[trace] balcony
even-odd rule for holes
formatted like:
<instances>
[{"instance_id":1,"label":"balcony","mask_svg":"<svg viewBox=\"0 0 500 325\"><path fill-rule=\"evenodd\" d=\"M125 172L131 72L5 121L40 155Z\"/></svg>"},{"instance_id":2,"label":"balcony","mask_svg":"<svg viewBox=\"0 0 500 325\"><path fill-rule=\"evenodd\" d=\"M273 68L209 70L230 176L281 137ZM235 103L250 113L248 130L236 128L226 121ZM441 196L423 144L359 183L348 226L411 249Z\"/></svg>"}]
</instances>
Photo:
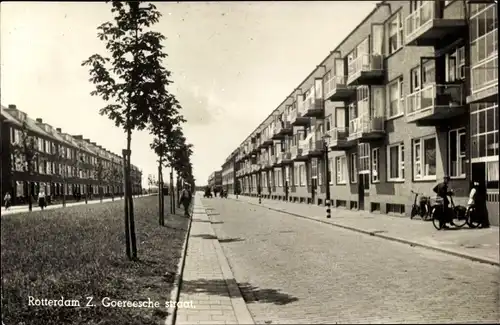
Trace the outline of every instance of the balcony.
<instances>
[{"instance_id":1,"label":"balcony","mask_svg":"<svg viewBox=\"0 0 500 325\"><path fill-rule=\"evenodd\" d=\"M302 115L302 113L297 110L293 110L290 115L291 125L294 126L307 126L310 124L310 120L309 118Z\"/></svg>"},{"instance_id":2,"label":"balcony","mask_svg":"<svg viewBox=\"0 0 500 325\"><path fill-rule=\"evenodd\" d=\"M468 103L475 103L494 102L498 92L498 53L496 50L490 57L477 64L472 65L471 72L471 95L467 96L466 101ZM490 32L494 36L490 39L496 39L497 31Z\"/></svg>"},{"instance_id":3,"label":"balcony","mask_svg":"<svg viewBox=\"0 0 500 325\"><path fill-rule=\"evenodd\" d=\"M302 150L297 146L292 146L290 149L290 158L292 161L295 160L301 154Z\"/></svg>"},{"instance_id":4,"label":"balcony","mask_svg":"<svg viewBox=\"0 0 500 325\"><path fill-rule=\"evenodd\" d=\"M442 5L438 3L440 1L422 1L422 5L408 16L405 21L405 44L408 46L438 46L445 45L442 41L449 39L445 43L451 42L451 39L457 40L463 33L464 28L466 28L466 23L463 18L457 19L439 18L437 12L437 6Z\"/></svg>"},{"instance_id":5,"label":"balcony","mask_svg":"<svg viewBox=\"0 0 500 325\"><path fill-rule=\"evenodd\" d=\"M291 164L293 163L292 154L291 152L282 152L281 155L281 164L283 165L287 164Z\"/></svg>"},{"instance_id":6,"label":"balcony","mask_svg":"<svg viewBox=\"0 0 500 325\"><path fill-rule=\"evenodd\" d=\"M347 86L347 76L334 76L329 80L325 84L325 100L336 101L347 101L353 98L356 94L355 88Z\"/></svg>"},{"instance_id":7,"label":"balcony","mask_svg":"<svg viewBox=\"0 0 500 325\"><path fill-rule=\"evenodd\" d=\"M261 168L259 164L252 164L250 168L250 173L258 172L260 169Z\"/></svg>"},{"instance_id":8,"label":"balcony","mask_svg":"<svg viewBox=\"0 0 500 325\"><path fill-rule=\"evenodd\" d=\"M348 64L348 71L347 86L370 85L381 85L384 81L385 74L384 69L384 63L383 56L378 54L359 54L361 55Z\"/></svg>"},{"instance_id":9,"label":"balcony","mask_svg":"<svg viewBox=\"0 0 500 325\"><path fill-rule=\"evenodd\" d=\"M408 123L416 123L425 126L430 126L434 125L438 122L446 120L450 118L465 114L467 112L464 103L464 97L463 86L460 84L455 84L441 85L431 84L418 91L407 96L406 103L406 119Z\"/></svg>"},{"instance_id":10,"label":"balcony","mask_svg":"<svg viewBox=\"0 0 500 325\"><path fill-rule=\"evenodd\" d=\"M265 137L262 142L260 148L263 149L261 148L266 148L274 144L273 137L271 136L265 136Z\"/></svg>"},{"instance_id":11,"label":"balcony","mask_svg":"<svg viewBox=\"0 0 500 325\"><path fill-rule=\"evenodd\" d=\"M349 123L349 134L347 140L352 141L369 142L369 141L382 139L385 135L385 131L384 126L385 118L380 116L378 117L371 117L367 114L353 119Z\"/></svg>"},{"instance_id":12,"label":"balcony","mask_svg":"<svg viewBox=\"0 0 500 325\"><path fill-rule=\"evenodd\" d=\"M356 143L353 141L349 141L348 138L349 132L347 127L337 127L332 129L328 132L328 133L330 137L328 141L329 141L329 146L332 150L337 151L346 150L353 147Z\"/></svg>"},{"instance_id":13,"label":"balcony","mask_svg":"<svg viewBox=\"0 0 500 325\"><path fill-rule=\"evenodd\" d=\"M294 134L293 133L293 127L290 121L287 120L282 122L278 122L273 135L273 140L280 140L284 139L285 136Z\"/></svg>"},{"instance_id":14,"label":"balcony","mask_svg":"<svg viewBox=\"0 0 500 325\"><path fill-rule=\"evenodd\" d=\"M303 116L308 117L324 118L324 100L320 98L315 98L311 97L305 102L304 103L304 112Z\"/></svg>"}]
</instances>

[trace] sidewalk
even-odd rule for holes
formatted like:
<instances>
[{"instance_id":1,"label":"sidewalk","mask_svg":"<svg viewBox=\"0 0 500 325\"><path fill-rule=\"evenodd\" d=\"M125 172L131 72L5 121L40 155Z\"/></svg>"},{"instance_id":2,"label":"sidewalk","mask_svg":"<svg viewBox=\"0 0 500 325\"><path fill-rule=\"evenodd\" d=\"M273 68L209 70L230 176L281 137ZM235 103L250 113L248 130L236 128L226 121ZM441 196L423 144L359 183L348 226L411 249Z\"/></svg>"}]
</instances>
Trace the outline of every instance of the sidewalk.
<instances>
[{"instance_id":1,"label":"sidewalk","mask_svg":"<svg viewBox=\"0 0 500 325\"><path fill-rule=\"evenodd\" d=\"M306 218L315 220L351 230L361 232L375 236L412 245L419 246L486 263L500 265L499 248L500 235L499 228L493 226L487 229L471 229L466 226L457 230L446 230L438 231L433 227L432 223L419 220L413 220L403 217L398 217L381 214L332 208L331 219L326 219L326 207L299 203L295 203L265 199L262 199L261 206ZM237 200L258 205L258 198L239 196ZM232 194L229 198L236 199Z\"/></svg>"},{"instance_id":2,"label":"sidewalk","mask_svg":"<svg viewBox=\"0 0 500 325\"><path fill-rule=\"evenodd\" d=\"M29 211L28 205L20 205L18 206L11 206L6 212L5 207L1 207L0 215L7 215L21 213ZM66 207L78 206L79 205L85 205L85 200L83 199L77 202L66 203ZM45 208L45 210L57 209L62 207L62 204L53 204L55 205L50 205ZM39 211L41 210L37 202L34 202L32 206L32 211ZM100 199L95 199L89 200L87 204L92 204L101 203ZM111 202L113 201L110 197L105 199L103 199L102 203ZM154 194L145 194L146 195L133 196L136 198L147 196ZM114 202L115 201L123 200L119 197L114 197Z\"/></svg>"},{"instance_id":3,"label":"sidewalk","mask_svg":"<svg viewBox=\"0 0 500 325\"><path fill-rule=\"evenodd\" d=\"M175 324L254 324L253 320L242 297L226 258L218 241L207 214L201 202L200 194L196 193L195 202L186 258L180 290L179 302L192 302L193 308L178 308Z\"/></svg>"}]
</instances>

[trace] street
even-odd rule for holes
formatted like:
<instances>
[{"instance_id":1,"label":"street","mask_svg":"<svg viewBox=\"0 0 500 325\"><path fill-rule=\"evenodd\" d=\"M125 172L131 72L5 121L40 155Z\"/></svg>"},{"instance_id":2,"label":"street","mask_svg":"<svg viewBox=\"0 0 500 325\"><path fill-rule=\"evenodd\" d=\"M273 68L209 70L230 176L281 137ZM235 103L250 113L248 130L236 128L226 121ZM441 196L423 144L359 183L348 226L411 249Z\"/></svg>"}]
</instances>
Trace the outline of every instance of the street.
<instances>
[{"instance_id":1,"label":"street","mask_svg":"<svg viewBox=\"0 0 500 325\"><path fill-rule=\"evenodd\" d=\"M202 200L211 222L255 323L365 323L395 323L499 322L499 267L479 263L430 250L410 246L312 221L234 200L217 198Z\"/></svg>"}]
</instances>

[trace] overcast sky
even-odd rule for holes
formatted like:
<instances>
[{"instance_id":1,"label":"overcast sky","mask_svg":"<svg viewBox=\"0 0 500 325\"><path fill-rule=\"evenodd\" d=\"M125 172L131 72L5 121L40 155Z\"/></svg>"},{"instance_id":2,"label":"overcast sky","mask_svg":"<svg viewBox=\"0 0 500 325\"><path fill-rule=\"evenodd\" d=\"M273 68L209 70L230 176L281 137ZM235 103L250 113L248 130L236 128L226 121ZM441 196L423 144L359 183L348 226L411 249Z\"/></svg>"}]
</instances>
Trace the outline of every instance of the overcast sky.
<instances>
[{"instance_id":1,"label":"overcast sky","mask_svg":"<svg viewBox=\"0 0 500 325\"><path fill-rule=\"evenodd\" d=\"M374 7L375 1L332 1L328 2L288 2L156 3L163 16L155 28L169 39L164 43L169 57L164 64L173 72L173 90L183 107L182 112L189 122L183 126L188 141L194 145L193 166L198 185L205 184L210 173L218 169L226 158L255 128L347 35ZM81 134L116 153L120 154L125 145L125 137L122 130L115 128L112 122L97 112L105 104L98 98L89 96L94 87L88 80L88 70L80 63L94 53L106 54L102 43L96 37L96 27L110 18L110 4L75 2L1 2L1 101L2 105L14 104L33 118L41 118L49 124L73 135ZM151 136L146 131L134 133L132 141L132 163L143 169L145 187L148 173L156 173L156 157L150 149Z\"/></svg>"}]
</instances>

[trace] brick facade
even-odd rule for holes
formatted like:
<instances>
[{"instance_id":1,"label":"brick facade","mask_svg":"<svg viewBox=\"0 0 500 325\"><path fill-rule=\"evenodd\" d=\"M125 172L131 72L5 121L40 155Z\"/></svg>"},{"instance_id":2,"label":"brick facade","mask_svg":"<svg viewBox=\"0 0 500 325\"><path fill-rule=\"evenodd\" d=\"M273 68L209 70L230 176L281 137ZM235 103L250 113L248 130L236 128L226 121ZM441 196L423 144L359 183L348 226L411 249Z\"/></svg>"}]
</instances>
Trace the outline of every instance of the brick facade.
<instances>
[{"instance_id":1,"label":"brick facade","mask_svg":"<svg viewBox=\"0 0 500 325\"><path fill-rule=\"evenodd\" d=\"M68 199L81 195L99 196L101 192L105 196L120 196L123 192L122 169L123 169L122 158L80 135L70 135L59 128L55 128L38 118L34 120L12 105L7 108L2 107L1 116L2 167L1 172L2 204L5 193L10 191L14 204L22 204L27 202L28 196L28 186L31 186L31 193L35 197L42 188L50 200L57 200L62 198L64 193ZM35 140L37 157L31 164L31 172L28 172L27 165L22 156L14 152L14 146L19 145L26 136ZM136 166L131 167L133 194L140 194L142 190L141 181L141 172Z\"/></svg>"},{"instance_id":2,"label":"brick facade","mask_svg":"<svg viewBox=\"0 0 500 325\"><path fill-rule=\"evenodd\" d=\"M456 203L465 204L471 180L487 181L490 223L498 225L498 121L498 104L497 39L497 21L494 4L479 4L461 0L450 1L386 1L376 7L283 102L238 148L235 161L237 179L241 182L243 194L256 196L259 184L265 197L318 204L325 203L327 175L330 181L330 197L333 206L403 215L409 215L414 197L411 190L433 197L432 188L446 175L450 175ZM324 144L328 147L326 163Z\"/></svg>"}]
</instances>

